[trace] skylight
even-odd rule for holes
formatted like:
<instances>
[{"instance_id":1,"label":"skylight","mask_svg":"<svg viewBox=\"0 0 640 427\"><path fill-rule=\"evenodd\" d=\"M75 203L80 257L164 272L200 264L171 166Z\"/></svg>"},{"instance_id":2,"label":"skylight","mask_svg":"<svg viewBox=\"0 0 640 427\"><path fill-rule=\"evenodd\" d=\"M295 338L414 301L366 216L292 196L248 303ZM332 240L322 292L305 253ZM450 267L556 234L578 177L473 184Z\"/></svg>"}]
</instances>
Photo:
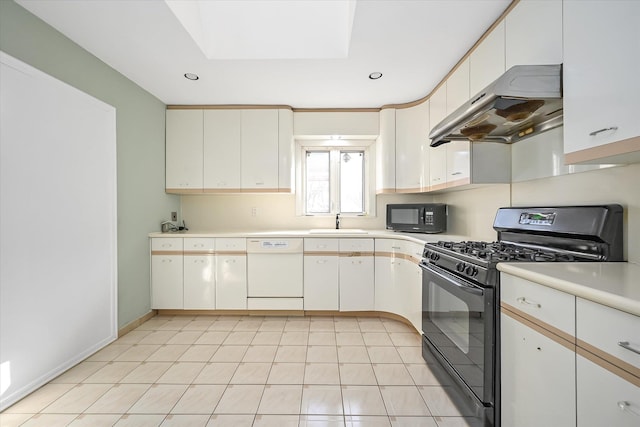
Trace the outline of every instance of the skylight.
<instances>
[{"instance_id":1,"label":"skylight","mask_svg":"<svg viewBox=\"0 0 640 427\"><path fill-rule=\"evenodd\" d=\"M356 5L356 0L246 0L242 1L226 0L165 0L165 2L208 59L309 59L348 58L349 48Z\"/></svg>"}]
</instances>

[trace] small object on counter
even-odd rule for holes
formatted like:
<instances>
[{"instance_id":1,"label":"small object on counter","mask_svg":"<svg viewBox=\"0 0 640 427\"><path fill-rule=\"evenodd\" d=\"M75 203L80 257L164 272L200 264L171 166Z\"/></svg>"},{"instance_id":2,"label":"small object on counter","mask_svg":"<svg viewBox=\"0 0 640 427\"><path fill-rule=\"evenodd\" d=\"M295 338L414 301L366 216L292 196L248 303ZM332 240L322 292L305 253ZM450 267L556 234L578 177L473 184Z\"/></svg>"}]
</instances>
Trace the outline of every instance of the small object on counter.
<instances>
[{"instance_id":1,"label":"small object on counter","mask_svg":"<svg viewBox=\"0 0 640 427\"><path fill-rule=\"evenodd\" d=\"M183 225L179 227L178 228L179 231L188 231L188 227L187 229L186 224L184 220L182 221Z\"/></svg>"},{"instance_id":2,"label":"small object on counter","mask_svg":"<svg viewBox=\"0 0 640 427\"><path fill-rule=\"evenodd\" d=\"M169 221L165 221L161 223L161 230L163 233L166 232L174 232L179 231L179 229L173 222Z\"/></svg>"}]
</instances>

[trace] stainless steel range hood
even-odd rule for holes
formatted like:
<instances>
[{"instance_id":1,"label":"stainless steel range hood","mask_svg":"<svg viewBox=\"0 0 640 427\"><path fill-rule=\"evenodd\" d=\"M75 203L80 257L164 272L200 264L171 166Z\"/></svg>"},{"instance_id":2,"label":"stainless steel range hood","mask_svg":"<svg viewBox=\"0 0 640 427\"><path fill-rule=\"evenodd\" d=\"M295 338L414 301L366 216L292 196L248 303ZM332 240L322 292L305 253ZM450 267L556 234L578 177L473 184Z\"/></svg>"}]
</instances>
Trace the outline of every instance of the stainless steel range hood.
<instances>
[{"instance_id":1,"label":"stainless steel range hood","mask_svg":"<svg viewBox=\"0 0 640 427\"><path fill-rule=\"evenodd\" d=\"M513 67L490 85L448 116L433 129L429 136L432 141L430 145L435 147L451 141L462 140L510 143L562 125L562 65L519 65Z\"/></svg>"}]
</instances>

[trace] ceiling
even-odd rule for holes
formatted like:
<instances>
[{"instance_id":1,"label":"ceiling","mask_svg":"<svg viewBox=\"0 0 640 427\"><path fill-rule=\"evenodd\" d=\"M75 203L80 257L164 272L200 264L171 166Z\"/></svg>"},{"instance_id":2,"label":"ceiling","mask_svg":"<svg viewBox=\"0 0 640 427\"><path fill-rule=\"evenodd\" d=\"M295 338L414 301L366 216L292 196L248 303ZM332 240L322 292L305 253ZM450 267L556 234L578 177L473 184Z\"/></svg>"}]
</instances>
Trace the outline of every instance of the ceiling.
<instances>
[{"instance_id":1,"label":"ceiling","mask_svg":"<svg viewBox=\"0 0 640 427\"><path fill-rule=\"evenodd\" d=\"M254 13L267 4L276 8L295 1L310 4L343 2L351 4L352 18L342 54L331 54L301 56L269 54L264 59L264 49L248 49L251 53L228 59L208 59L201 47L173 13L169 3L162 0L15 0L21 5L168 105L237 104L289 105L295 108L375 108L388 104L411 102L427 95L494 22L510 4L511 0L250 0L237 1L205 0L205 2L234 3L237 25L227 26L228 41L247 41L243 34L261 35L275 37L283 42L301 40L303 28L312 25L281 24L265 13L265 19L259 19L262 12ZM325 17L327 27L340 31L341 40L345 40L344 28L337 26ZM199 75L198 81L186 80L185 72ZM383 73L382 79L373 80L368 77L373 72ZM231 31L244 25L244 31ZM252 22L250 29L246 30L246 22Z\"/></svg>"}]
</instances>

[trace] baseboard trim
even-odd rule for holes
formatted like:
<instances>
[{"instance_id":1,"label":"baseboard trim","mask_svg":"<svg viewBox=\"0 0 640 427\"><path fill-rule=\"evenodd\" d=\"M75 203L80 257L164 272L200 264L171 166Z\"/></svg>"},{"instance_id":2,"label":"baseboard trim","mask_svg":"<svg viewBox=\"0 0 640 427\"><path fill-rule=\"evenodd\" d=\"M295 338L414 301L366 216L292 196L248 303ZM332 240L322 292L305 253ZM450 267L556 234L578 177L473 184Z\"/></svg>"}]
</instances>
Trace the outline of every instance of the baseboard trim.
<instances>
[{"instance_id":1,"label":"baseboard trim","mask_svg":"<svg viewBox=\"0 0 640 427\"><path fill-rule=\"evenodd\" d=\"M119 338L141 325L148 320L156 316L157 314L157 310L152 310L140 317L123 326L123 327L118 330L118 338Z\"/></svg>"},{"instance_id":2,"label":"baseboard trim","mask_svg":"<svg viewBox=\"0 0 640 427\"><path fill-rule=\"evenodd\" d=\"M192 310L170 309L160 309L156 311L158 316L208 316L229 315L252 316L291 316L326 317L330 316L343 317L375 317L392 319L403 323L409 326L420 334L422 332L417 330L409 320L400 315L393 313L381 311L349 311L345 312L341 311L321 310L308 310L304 311L300 310Z\"/></svg>"}]
</instances>

